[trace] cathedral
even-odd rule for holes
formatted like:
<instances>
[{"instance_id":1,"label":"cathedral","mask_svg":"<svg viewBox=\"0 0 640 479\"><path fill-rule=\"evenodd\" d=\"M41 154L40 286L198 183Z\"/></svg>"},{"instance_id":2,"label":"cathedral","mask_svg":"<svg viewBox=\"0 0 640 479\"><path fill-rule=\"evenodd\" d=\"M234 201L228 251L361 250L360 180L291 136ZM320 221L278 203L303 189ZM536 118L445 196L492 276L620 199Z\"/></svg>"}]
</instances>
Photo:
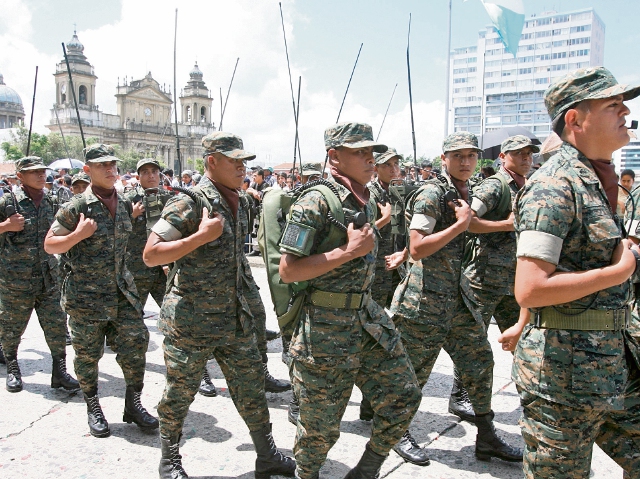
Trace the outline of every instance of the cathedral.
<instances>
[{"instance_id":1,"label":"cathedral","mask_svg":"<svg viewBox=\"0 0 640 479\"><path fill-rule=\"evenodd\" d=\"M21 98L16 91L5 84L3 75L0 72L0 129L7 129L16 127L24 124L24 110Z\"/></svg>"},{"instance_id":2,"label":"cathedral","mask_svg":"<svg viewBox=\"0 0 640 479\"><path fill-rule=\"evenodd\" d=\"M84 54L84 47L75 33L66 45L67 55L72 76L74 89L85 138L96 137L103 143L119 145L125 150L133 150L146 157L160 158L167 166L173 168L176 156L174 115L172 111L172 93L159 84L152 76L150 71L143 79L119 82L115 93L117 109L117 115L103 113L95 102L96 83L97 77L92 66ZM212 97L203 80L203 74L196 63L190 73L190 79L179 96L181 122L177 124L180 143L182 169L193 168L195 159L201 157L204 150L201 146L202 137L216 130L211 118ZM65 135L80 135L76 111L65 60L57 64L55 74L56 96L55 103L51 111L51 120L47 127L51 132L61 132Z\"/></svg>"}]
</instances>

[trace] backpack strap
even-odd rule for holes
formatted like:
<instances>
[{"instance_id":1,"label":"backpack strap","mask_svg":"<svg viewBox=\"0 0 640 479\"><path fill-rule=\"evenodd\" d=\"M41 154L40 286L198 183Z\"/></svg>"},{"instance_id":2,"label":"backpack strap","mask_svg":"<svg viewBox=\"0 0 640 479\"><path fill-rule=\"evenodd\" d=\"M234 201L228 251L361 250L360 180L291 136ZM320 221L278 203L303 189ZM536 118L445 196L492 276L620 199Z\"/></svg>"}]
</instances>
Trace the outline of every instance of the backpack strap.
<instances>
[{"instance_id":1,"label":"backpack strap","mask_svg":"<svg viewBox=\"0 0 640 479\"><path fill-rule=\"evenodd\" d=\"M325 185L321 184L318 184L305 191L317 191L321 193L327 202L331 213L337 222L344 224L345 219L341 201L331 189ZM325 247L341 238L345 234L331 221L328 235L318 244L318 249L322 250Z\"/></svg>"},{"instance_id":2,"label":"backpack strap","mask_svg":"<svg viewBox=\"0 0 640 479\"><path fill-rule=\"evenodd\" d=\"M501 184L501 196L499 202L494 209L483 216L483 218L492 221L504 219L504 215L511 211L511 189L505 177L501 173L497 173L489 178L498 179Z\"/></svg>"}]
</instances>

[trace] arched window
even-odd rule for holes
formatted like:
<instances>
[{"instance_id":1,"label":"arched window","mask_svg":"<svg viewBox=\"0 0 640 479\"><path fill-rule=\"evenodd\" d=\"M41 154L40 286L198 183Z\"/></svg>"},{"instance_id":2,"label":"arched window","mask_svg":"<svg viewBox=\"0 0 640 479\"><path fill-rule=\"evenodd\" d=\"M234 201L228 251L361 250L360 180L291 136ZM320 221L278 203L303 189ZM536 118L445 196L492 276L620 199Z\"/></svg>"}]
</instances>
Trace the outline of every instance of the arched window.
<instances>
[{"instance_id":1,"label":"arched window","mask_svg":"<svg viewBox=\"0 0 640 479\"><path fill-rule=\"evenodd\" d=\"M206 107L202 106L200 112L200 120L202 123L206 122Z\"/></svg>"},{"instance_id":2,"label":"arched window","mask_svg":"<svg viewBox=\"0 0 640 479\"><path fill-rule=\"evenodd\" d=\"M191 108L192 107L188 106L186 108L186 122L191 122L192 116L191 112Z\"/></svg>"},{"instance_id":3,"label":"arched window","mask_svg":"<svg viewBox=\"0 0 640 479\"><path fill-rule=\"evenodd\" d=\"M79 103L85 105L87 104L87 88L83 85L81 85L79 89Z\"/></svg>"}]
</instances>

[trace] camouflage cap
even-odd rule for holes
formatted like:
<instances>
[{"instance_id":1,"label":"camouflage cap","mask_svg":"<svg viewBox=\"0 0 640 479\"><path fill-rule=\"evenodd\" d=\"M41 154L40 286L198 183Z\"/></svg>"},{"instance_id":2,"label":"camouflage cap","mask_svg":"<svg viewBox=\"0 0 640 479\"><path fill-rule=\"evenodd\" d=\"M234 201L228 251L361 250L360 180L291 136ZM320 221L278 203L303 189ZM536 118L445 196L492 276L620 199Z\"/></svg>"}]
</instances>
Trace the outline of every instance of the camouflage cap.
<instances>
[{"instance_id":1,"label":"camouflage cap","mask_svg":"<svg viewBox=\"0 0 640 479\"><path fill-rule=\"evenodd\" d=\"M302 176L322 175L322 166L320 162L303 162L301 168L301 172Z\"/></svg>"},{"instance_id":2,"label":"camouflage cap","mask_svg":"<svg viewBox=\"0 0 640 479\"><path fill-rule=\"evenodd\" d=\"M478 147L478 139L476 135L472 133L464 131L460 131L448 135L443 142L443 153L448 153L446 152L469 148L474 149L479 152L483 151Z\"/></svg>"},{"instance_id":3,"label":"camouflage cap","mask_svg":"<svg viewBox=\"0 0 640 479\"><path fill-rule=\"evenodd\" d=\"M113 147L109 145L103 144L93 144L83 150L84 156L86 162L102 162L121 161L120 159L114 156L115 154Z\"/></svg>"},{"instance_id":4,"label":"camouflage cap","mask_svg":"<svg viewBox=\"0 0 640 479\"><path fill-rule=\"evenodd\" d=\"M235 159L250 160L255 159L256 155L252 153L248 152L243 149L243 142L241 138L231 133L218 131L210 134L203 137L202 142L206 155L207 154L218 152L230 158Z\"/></svg>"},{"instance_id":5,"label":"camouflage cap","mask_svg":"<svg viewBox=\"0 0 640 479\"><path fill-rule=\"evenodd\" d=\"M376 166L377 165L383 164L391 159L397 157L399 160L401 157L394 148L389 147L386 152L382 153L376 153L374 156Z\"/></svg>"},{"instance_id":6,"label":"camouflage cap","mask_svg":"<svg viewBox=\"0 0 640 479\"><path fill-rule=\"evenodd\" d=\"M15 167L17 172L27 171L32 170L46 169L47 168L43 163L40 157L34 156L29 156L20 159L15 162Z\"/></svg>"},{"instance_id":7,"label":"camouflage cap","mask_svg":"<svg viewBox=\"0 0 640 479\"><path fill-rule=\"evenodd\" d=\"M159 169L161 169L161 167L158 161L158 160L151 158L143 158L138 161L136 167L136 171L139 171L142 166L150 164L155 166Z\"/></svg>"},{"instance_id":8,"label":"camouflage cap","mask_svg":"<svg viewBox=\"0 0 640 479\"><path fill-rule=\"evenodd\" d=\"M550 117L554 121L563 113L579 102L591 99L603 99L619 95L623 96L624 101L630 100L640 95L640 85L627 85L619 84L609 70L603 67L591 67L576 70L567 74L550 85L544 96L545 104Z\"/></svg>"},{"instance_id":9,"label":"camouflage cap","mask_svg":"<svg viewBox=\"0 0 640 479\"><path fill-rule=\"evenodd\" d=\"M72 183L72 185L80 181L83 181L87 183L90 183L91 181L90 177L85 173L83 172L79 172L72 177L71 185Z\"/></svg>"},{"instance_id":10,"label":"camouflage cap","mask_svg":"<svg viewBox=\"0 0 640 479\"><path fill-rule=\"evenodd\" d=\"M526 136L522 135L515 135L504 140L501 145L501 152L504 153L511 151L519 150L526 147L530 147L534 153L539 153L540 149L537 145L533 144L531 139Z\"/></svg>"},{"instance_id":11,"label":"camouflage cap","mask_svg":"<svg viewBox=\"0 0 640 479\"><path fill-rule=\"evenodd\" d=\"M386 145L378 143L373 140L372 129L370 125L362 123L345 122L330 127L325 130L324 137L325 147L326 151L332 148L336 148L340 146L351 148L373 147L373 151L377 153L384 153L387 149Z\"/></svg>"}]
</instances>

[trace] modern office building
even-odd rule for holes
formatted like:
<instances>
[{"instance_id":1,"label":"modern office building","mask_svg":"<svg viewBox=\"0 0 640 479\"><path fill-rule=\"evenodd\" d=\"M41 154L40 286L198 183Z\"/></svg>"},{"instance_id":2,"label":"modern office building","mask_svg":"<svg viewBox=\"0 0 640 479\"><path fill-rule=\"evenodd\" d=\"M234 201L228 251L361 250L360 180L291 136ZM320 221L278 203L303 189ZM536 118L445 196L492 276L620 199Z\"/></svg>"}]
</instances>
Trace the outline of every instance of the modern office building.
<instances>
[{"instance_id":1,"label":"modern office building","mask_svg":"<svg viewBox=\"0 0 640 479\"><path fill-rule=\"evenodd\" d=\"M604 56L605 26L592 7L563 13L547 12L527 18L525 23L516 57L506 52L496 29L490 25L479 32L477 45L453 49L451 58L448 132L469 131L478 134L510 126L522 126L534 132L542 142L550 133L550 121L543 100L544 93L550 83L573 69L603 65Z\"/></svg>"}]
</instances>

